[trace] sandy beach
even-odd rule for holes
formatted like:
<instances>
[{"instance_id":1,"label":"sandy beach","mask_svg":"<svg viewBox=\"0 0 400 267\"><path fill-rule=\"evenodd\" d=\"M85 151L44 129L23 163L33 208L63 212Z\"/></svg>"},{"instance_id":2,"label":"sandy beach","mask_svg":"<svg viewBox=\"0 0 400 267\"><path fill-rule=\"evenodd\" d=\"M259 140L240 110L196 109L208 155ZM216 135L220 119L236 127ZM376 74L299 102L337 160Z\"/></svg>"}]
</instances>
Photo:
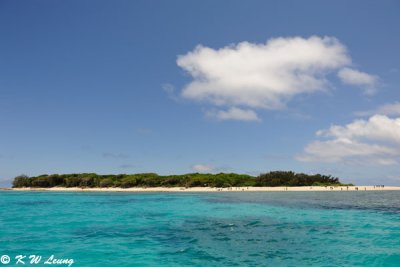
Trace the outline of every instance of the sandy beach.
<instances>
[{"instance_id":1,"label":"sandy beach","mask_svg":"<svg viewBox=\"0 0 400 267\"><path fill-rule=\"evenodd\" d=\"M235 187L223 188L201 187L193 187L189 188L179 187L162 187L134 188L89 188L69 187L71 188L63 187L41 188L5 188L1 190L26 191L61 191L84 192L245 192L243 191L252 192L275 192L298 191L323 191L327 192L334 191L381 191L400 190L400 186L347 186L309 186L302 187Z\"/></svg>"}]
</instances>

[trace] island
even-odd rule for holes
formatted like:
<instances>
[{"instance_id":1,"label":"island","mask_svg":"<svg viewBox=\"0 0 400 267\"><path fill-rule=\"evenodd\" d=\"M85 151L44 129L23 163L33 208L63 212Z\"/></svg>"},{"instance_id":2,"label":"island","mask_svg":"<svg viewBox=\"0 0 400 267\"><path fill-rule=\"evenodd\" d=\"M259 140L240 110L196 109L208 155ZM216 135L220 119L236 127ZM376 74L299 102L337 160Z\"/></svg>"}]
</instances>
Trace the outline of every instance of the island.
<instances>
[{"instance_id":1,"label":"island","mask_svg":"<svg viewBox=\"0 0 400 267\"><path fill-rule=\"evenodd\" d=\"M211 173L191 173L179 175L159 175L155 173L122 174L114 175L101 175L94 173L66 174L47 174L30 177L26 175L20 175L15 178L12 184L13 188L51 188L55 187L68 188L145 188L164 187L169 188L173 187L186 188L200 187L217 188L246 187L284 187L307 186L352 186L352 184L344 184L339 181L339 178L333 177L329 175L296 173L291 171L273 171L255 176L245 174L227 173L209 174Z\"/></svg>"}]
</instances>

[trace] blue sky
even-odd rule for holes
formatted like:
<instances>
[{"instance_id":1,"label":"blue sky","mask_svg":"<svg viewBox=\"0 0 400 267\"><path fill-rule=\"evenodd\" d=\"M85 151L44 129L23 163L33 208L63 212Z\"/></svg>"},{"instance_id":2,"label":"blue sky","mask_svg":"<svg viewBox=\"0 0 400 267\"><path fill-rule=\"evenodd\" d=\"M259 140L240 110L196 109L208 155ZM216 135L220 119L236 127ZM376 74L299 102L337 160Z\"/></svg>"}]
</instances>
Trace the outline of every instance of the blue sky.
<instances>
[{"instance_id":1,"label":"blue sky","mask_svg":"<svg viewBox=\"0 0 400 267\"><path fill-rule=\"evenodd\" d=\"M400 3L395 1L186 1L0 1L0 186L8 186L13 177L20 174L67 173L77 172L120 173L156 172L162 174L193 172L234 172L255 174L273 170L293 170L298 172L331 174L345 181L360 184L400 184L400 178L400 62L400 28Z\"/></svg>"}]
</instances>

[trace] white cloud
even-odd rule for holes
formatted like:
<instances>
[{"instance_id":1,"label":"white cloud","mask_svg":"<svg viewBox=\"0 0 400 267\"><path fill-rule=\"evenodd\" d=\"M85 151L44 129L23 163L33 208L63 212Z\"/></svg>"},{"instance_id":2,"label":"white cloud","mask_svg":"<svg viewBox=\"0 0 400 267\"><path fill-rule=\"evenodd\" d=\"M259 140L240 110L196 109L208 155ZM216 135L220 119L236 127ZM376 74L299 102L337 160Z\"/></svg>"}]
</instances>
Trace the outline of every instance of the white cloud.
<instances>
[{"instance_id":1,"label":"white cloud","mask_svg":"<svg viewBox=\"0 0 400 267\"><path fill-rule=\"evenodd\" d=\"M378 164L387 165L400 163L400 118L392 119L383 115L375 115L366 120L357 120L344 126L334 125L326 130L317 131L316 135L323 138L327 138L329 140L320 140L314 141L306 146L303 154L296 157L296 159L301 161L330 162L341 162Z\"/></svg>"},{"instance_id":2,"label":"white cloud","mask_svg":"<svg viewBox=\"0 0 400 267\"><path fill-rule=\"evenodd\" d=\"M368 74L351 68L345 68L341 69L338 73L338 77L340 78L343 83L352 85L361 86L364 88L364 93L367 95L372 95L376 92L376 88L378 80L378 76Z\"/></svg>"},{"instance_id":3,"label":"white cloud","mask_svg":"<svg viewBox=\"0 0 400 267\"><path fill-rule=\"evenodd\" d=\"M205 173L203 172L213 172L215 170L214 166L206 164L196 164L191 167L193 171Z\"/></svg>"},{"instance_id":4,"label":"white cloud","mask_svg":"<svg viewBox=\"0 0 400 267\"><path fill-rule=\"evenodd\" d=\"M381 106L374 110L364 111L356 112L355 114L358 116L369 116L374 114L378 114L390 116L400 116L400 102L396 102L392 103L388 103Z\"/></svg>"},{"instance_id":5,"label":"white cloud","mask_svg":"<svg viewBox=\"0 0 400 267\"><path fill-rule=\"evenodd\" d=\"M295 95L324 91L329 88L328 74L338 71L351 65L351 59L345 46L335 38L314 36L309 38L296 37L288 38L272 38L264 44L258 44L243 42L218 49L211 48L199 45L192 51L184 55L178 56L177 64L191 75L193 80L182 89L181 96L187 99L208 103L217 106L224 106L230 108L245 108L282 109Z\"/></svg>"},{"instance_id":6,"label":"white cloud","mask_svg":"<svg viewBox=\"0 0 400 267\"><path fill-rule=\"evenodd\" d=\"M320 136L333 137L339 139L346 139L353 140L358 139L375 140L377 141L394 143L400 145L400 118L392 119L386 116L382 115L375 115L366 120L356 120L353 122L344 126L333 125L327 130L318 131L316 135Z\"/></svg>"},{"instance_id":7,"label":"white cloud","mask_svg":"<svg viewBox=\"0 0 400 267\"><path fill-rule=\"evenodd\" d=\"M301 93L322 90L327 84L323 77L323 72L338 68L351 63L345 48L337 39L328 37L323 38L313 37L307 39L297 38L278 38L269 40L266 44L255 44L244 42L216 50L198 45L193 52L178 57L177 64L191 74L195 80L184 88L182 95L187 98L198 100L206 100L218 105L241 105L274 109L283 107L286 100L295 95Z\"/></svg>"},{"instance_id":8,"label":"white cloud","mask_svg":"<svg viewBox=\"0 0 400 267\"><path fill-rule=\"evenodd\" d=\"M220 110L214 111L216 110L206 112L206 116L211 118L215 118L219 120L230 120L251 121L261 121L257 114L252 110L248 109L242 109L234 107L232 107L226 111L222 110Z\"/></svg>"}]
</instances>

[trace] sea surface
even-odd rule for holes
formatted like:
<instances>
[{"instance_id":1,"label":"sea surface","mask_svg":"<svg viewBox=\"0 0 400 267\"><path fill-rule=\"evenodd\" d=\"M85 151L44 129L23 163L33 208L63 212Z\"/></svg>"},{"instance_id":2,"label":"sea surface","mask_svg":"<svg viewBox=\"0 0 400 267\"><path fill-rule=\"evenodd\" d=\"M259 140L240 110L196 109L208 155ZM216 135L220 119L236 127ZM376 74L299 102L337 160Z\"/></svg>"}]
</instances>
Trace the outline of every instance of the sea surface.
<instances>
[{"instance_id":1,"label":"sea surface","mask_svg":"<svg viewBox=\"0 0 400 267\"><path fill-rule=\"evenodd\" d=\"M38 266L53 266L42 264L53 254L55 259L73 259L73 266L297 266L400 266L400 191L356 192L288 192L166 193L20 192L1 191L0 196L0 254L2 260L10 259L8 266L15 266L15 256L25 255L25 266L30 266L28 259L30 255L39 255L43 258Z\"/></svg>"}]
</instances>

